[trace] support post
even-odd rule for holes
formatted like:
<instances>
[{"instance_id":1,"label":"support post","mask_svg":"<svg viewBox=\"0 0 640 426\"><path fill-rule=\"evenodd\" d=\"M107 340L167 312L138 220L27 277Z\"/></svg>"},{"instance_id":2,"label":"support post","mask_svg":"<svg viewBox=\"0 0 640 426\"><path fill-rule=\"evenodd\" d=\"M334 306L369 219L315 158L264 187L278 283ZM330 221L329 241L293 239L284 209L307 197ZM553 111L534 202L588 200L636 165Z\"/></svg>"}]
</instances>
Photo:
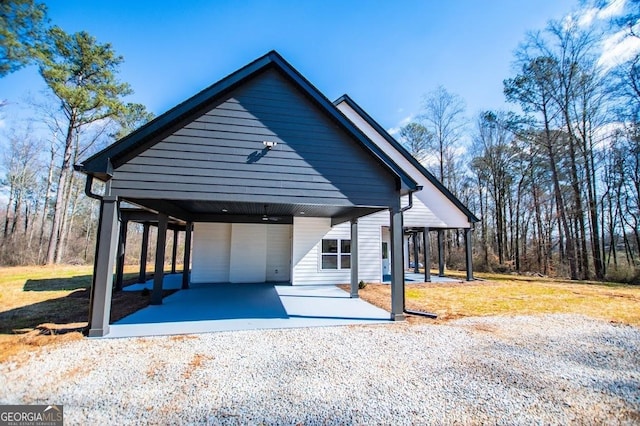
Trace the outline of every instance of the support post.
<instances>
[{"instance_id":1,"label":"support post","mask_svg":"<svg viewBox=\"0 0 640 426\"><path fill-rule=\"evenodd\" d=\"M444 277L445 262L444 259L444 230L438 230L437 233L438 255L438 277Z\"/></svg>"},{"instance_id":2,"label":"support post","mask_svg":"<svg viewBox=\"0 0 640 426\"><path fill-rule=\"evenodd\" d=\"M404 277L404 262L403 258L404 253L403 246L403 217L399 207L390 209L390 221L391 225L390 229L391 243L391 320L397 321L401 321L405 319L404 312L404 290L405 286Z\"/></svg>"},{"instance_id":3,"label":"support post","mask_svg":"<svg viewBox=\"0 0 640 426\"><path fill-rule=\"evenodd\" d=\"M474 279L473 275L472 242L472 229L467 227L464 231L465 248L466 256L466 281L473 281Z\"/></svg>"},{"instance_id":4,"label":"support post","mask_svg":"<svg viewBox=\"0 0 640 426\"><path fill-rule=\"evenodd\" d=\"M358 218L351 219L351 243L350 266L351 271L350 282L350 298L359 298L359 283L358 279L359 275L358 270L358 220Z\"/></svg>"},{"instance_id":5,"label":"support post","mask_svg":"<svg viewBox=\"0 0 640 426\"><path fill-rule=\"evenodd\" d=\"M118 240L118 209L116 196L106 195L101 202L101 207L95 265L94 270L90 306L89 331L89 337L101 337L109 333L109 328L112 292L113 280L113 271Z\"/></svg>"},{"instance_id":6,"label":"support post","mask_svg":"<svg viewBox=\"0 0 640 426\"><path fill-rule=\"evenodd\" d=\"M189 289L189 283L190 263L191 247L192 229L193 225L192 222L187 222L185 230L185 237L184 256L183 265L182 284L181 289Z\"/></svg>"},{"instance_id":7,"label":"support post","mask_svg":"<svg viewBox=\"0 0 640 426\"><path fill-rule=\"evenodd\" d=\"M123 219L120 228L118 246L117 253L116 274L115 291L121 291L123 287L123 283L124 267L126 250L127 230L128 221Z\"/></svg>"},{"instance_id":8,"label":"support post","mask_svg":"<svg viewBox=\"0 0 640 426\"><path fill-rule=\"evenodd\" d=\"M419 247L418 232L414 232L412 233L413 239L413 245L414 269L414 273L417 274L419 273Z\"/></svg>"},{"instance_id":9,"label":"support post","mask_svg":"<svg viewBox=\"0 0 640 426\"><path fill-rule=\"evenodd\" d=\"M146 221L143 225L143 232L141 248L140 261L140 269L138 281L140 283L146 283L146 271L147 261L148 245L150 224Z\"/></svg>"},{"instance_id":10,"label":"support post","mask_svg":"<svg viewBox=\"0 0 640 426\"><path fill-rule=\"evenodd\" d=\"M153 305L158 305L162 304L162 297L164 273L164 263L166 238L168 219L167 215L163 213L158 213L158 231L156 247L156 254L154 274L154 281L150 304Z\"/></svg>"},{"instance_id":11,"label":"support post","mask_svg":"<svg viewBox=\"0 0 640 426\"><path fill-rule=\"evenodd\" d=\"M430 238L429 233L430 231L428 227L423 228L423 238L424 254L425 282L431 282L431 277L430 268L431 264L430 247Z\"/></svg>"},{"instance_id":12,"label":"support post","mask_svg":"<svg viewBox=\"0 0 640 426\"><path fill-rule=\"evenodd\" d=\"M176 273L176 265L177 249L178 237L179 233L178 229L174 229L173 232L173 239L172 254L171 273L174 274Z\"/></svg>"}]
</instances>

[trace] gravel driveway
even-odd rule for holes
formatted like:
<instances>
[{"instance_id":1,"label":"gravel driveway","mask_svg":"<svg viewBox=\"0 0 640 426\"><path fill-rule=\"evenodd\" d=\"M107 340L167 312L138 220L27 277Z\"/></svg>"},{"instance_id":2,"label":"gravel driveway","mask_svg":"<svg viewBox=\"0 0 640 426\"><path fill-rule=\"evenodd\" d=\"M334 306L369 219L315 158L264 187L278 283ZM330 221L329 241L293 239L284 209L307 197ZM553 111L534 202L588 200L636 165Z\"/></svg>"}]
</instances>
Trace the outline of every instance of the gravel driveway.
<instances>
[{"instance_id":1,"label":"gravel driveway","mask_svg":"<svg viewBox=\"0 0 640 426\"><path fill-rule=\"evenodd\" d=\"M43 351L24 362L0 364L0 404L29 403L64 403L65 424L324 424L544 424L591 423L640 424L640 329L573 315L550 316L469 318L441 324L412 325L408 324L230 332L199 335L129 339L81 340Z\"/></svg>"}]
</instances>

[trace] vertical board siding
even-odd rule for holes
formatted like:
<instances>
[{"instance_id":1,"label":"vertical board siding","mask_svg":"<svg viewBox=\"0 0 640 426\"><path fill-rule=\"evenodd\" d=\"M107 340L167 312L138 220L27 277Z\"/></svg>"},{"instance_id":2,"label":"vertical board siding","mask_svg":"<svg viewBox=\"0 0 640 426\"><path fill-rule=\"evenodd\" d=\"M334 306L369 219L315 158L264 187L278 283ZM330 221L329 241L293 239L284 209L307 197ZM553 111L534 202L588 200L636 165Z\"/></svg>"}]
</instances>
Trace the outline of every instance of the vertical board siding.
<instances>
[{"instance_id":1,"label":"vertical board siding","mask_svg":"<svg viewBox=\"0 0 640 426\"><path fill-rule=\"evenodd\" d=\"M266 226L267 232L266 278L267 282L289 282L291 278L292 235L292 225L271 225Z\"/></svg>"},{"instance_id":2,"label":"vertical board siding","mask_svg":"<svg viewBox=\"0 0 640 426\"><path fill-rule=\"evenodd\" d=\"M195 223L193 234L192 266L191 281L195 283L220 282L228 282L229 278L231 231L231 224L225 223Z\"/></svg>"},{"instance_id":3,"label":"vertical board siding","mask_svg":"<svg viewBox=\"0 0 640 426\"><path fill-rule=\"evenodd\" d=\"M292 225L260 224L194 223L191 281L195 283L215 283L228 282L243 283L273 281L278 282L290 282L291 270L291 259L292 249L291 245Z\"/></svg>"},{"instance_id":4,"label":"vertical board siding","mask_svg":"<svg viewBox=\"0 0 640 426\"><path fill-rule=\"evenodd\" d=\"M395 177L350 135L341 128L281 74L273 68L258 75L230 93L210 110L116 169L112 181L112 192L119 195L135 194L139 196L140 191L150 191L150 196L157 196L153 189L164 188L163 199L182 199L186 193L193 199L231 201L235 193L252 196L256 202L273 202L311 204L389 206L396 196ZM266 150L263 141L277 142L277 146L271 150Z\"/></svg>"},{"instance_id":5,"label":"vertical board siding","mask_svg":"<svg viewBox=\"0 0 640 426\"><path fill-rule=\"evenodd\" d=\"M229 269L229 282L234 283L260 283L266 281L267 249L267 225L259 224L252 224L234 223L231 227L230 262Z\"/></svg>"}]
</instances>

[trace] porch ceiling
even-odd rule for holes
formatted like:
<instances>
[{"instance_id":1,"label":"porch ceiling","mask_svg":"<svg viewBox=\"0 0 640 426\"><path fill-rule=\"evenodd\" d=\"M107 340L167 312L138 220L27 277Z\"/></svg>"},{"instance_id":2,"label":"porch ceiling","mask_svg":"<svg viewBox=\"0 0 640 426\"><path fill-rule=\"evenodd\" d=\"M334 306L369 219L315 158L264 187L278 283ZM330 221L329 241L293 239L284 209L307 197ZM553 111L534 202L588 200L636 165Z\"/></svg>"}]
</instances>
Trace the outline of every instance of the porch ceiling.
<instances>
[{"instance_id":1,"label":"porch ceiling","mask_svg":"<svg viewBox=\"0 0 640 426\"><path fill-rule=\"evenodd\" d=\"M195 222L243 222L262 221L265 216L269 221L282 222L290 222L293 217L321 217L332 218L334 224L346 221L352 218L365 216L388 208L386 207L344 206L313 204L292 204L236 202L193 200L128 199L126 199L127 201L152 210L165 213L181 220Z\"/></svg>"}]
</instances>

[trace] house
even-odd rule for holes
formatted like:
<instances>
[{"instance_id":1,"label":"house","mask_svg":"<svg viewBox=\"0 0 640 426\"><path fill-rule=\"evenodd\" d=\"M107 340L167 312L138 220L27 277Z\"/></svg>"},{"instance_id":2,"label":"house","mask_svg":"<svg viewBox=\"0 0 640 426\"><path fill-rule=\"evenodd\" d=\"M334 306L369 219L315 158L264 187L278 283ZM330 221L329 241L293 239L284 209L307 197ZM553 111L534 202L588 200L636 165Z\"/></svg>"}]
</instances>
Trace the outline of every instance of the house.
<instances>
[{"instance_id":1,"label":"house","mask_svg":"<svg viewBox=\"0 0 640 426\"><path fill-rule=\"evenodd\" d=\"M114 263L118 263L116 282L120 282L127 220L145 223L142 252L146 254L149 225L158 226L155 271L164 271L166 231L185 232L183 289L193 282L217 283L280 282L294 285L351 282L351 297L357 297L359 280L378 282L387 274L391 285L391 320L404 319L405 228L416 237L420 231L427 238L431 229L464 228L468 243L468 276L471 280L470 230L477 219L353 101L345 95L333 104L274 50L190 98L75 167L87 175L86 194L100 200L101 207L92 290L89 336L108 334ZM162 304L162 273L155 274L151 303ZM105 181L104 195L93 193L93 180ZM176 248L174 243L172 258L175 266ZM141 207L137 209L123 208L130 205Z\"/></svg>"}]
</instances>

